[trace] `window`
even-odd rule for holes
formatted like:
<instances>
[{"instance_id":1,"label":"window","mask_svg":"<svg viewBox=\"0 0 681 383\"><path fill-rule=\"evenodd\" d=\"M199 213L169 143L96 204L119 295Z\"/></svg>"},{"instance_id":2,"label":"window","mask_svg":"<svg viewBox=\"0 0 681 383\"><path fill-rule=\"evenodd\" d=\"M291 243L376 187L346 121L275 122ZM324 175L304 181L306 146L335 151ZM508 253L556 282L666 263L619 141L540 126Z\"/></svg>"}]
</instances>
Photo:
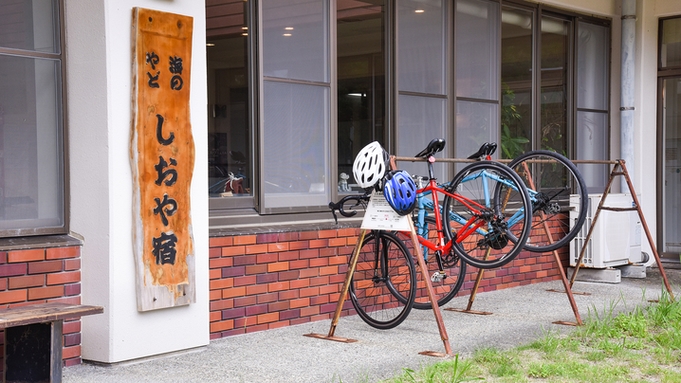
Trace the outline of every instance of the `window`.
<instances>
[{"instance_id":1,"label":"window","mask_svg":"<svg viewBox=\"0 0 681 383\"><path fill-rule=\"evenodd\" d=\"M575 158L579 159L602 160L608 160L610 156L607 150L609 138L609 61L610 41L610 31L608 26L591 23L583 21L578 21L576 42L577 50L576 109L575 124L576 128ZM603 193L609 176L607 167L589 164L578 164L590 193Z\"/></svg>"},{"instance_id":2,"label":"window","mask_svg":"<svg viewBox=\"0 0 681 383\"><path fill-rule=\"evenodd\" d=\"M253 154L252 102L250 101L253 93L252 80L250 38L251 14L248 2L241 0L218 0L206 4L207 26L208 99L209 104L208 135L209 192L211 209L240 208L251 208L255 205L253 196L255 191L254 176L255 163Z\"/></svg>"},{"instance_id":3,"label":"window","mask_svg":"<svg viewBox=\"0 0 681 383\"><path fill-rule=\"evenodd\" d=\"M209 90L209 166L212 227L272 222L328 219L326 205L340 194L359 192L351 173L355 155L369 142L378 141L397 156L413 156L435 137L447 138L448 144L443 157L467 157L484 142L499 142L498 157L510 158L530 149L553 149L572 158L608 158L610 25L607 20L565 14L533 2L482 0L266 0L210 0L206 5ZM583 169L591 187L602 189L604 174ZM435 170L440 179L450 178L453 167L441 162ZM417 174L423 174L423 164L404 163L399 166ZM240 188L226 186L238 179Z\"/></svg>"},{"instance_id":4,"label":"window","mask_svg":"<svg viewBox=\"0 0 681 383\"><path fill-rule=\"evenodd\" d=\"M398 2L397 17L397 60L398 64L397 79L398 99L397 136L399 144L396 149L396 155L411 157L417 154L434 138L447 138L449 99L448 67L449 61L447 45L449 41L447 30L449 13L448 2L443 0L402 0ZM426 166L422 163L406 163L399 164L400 168L407 170L411 174L426 174ZM436 163L434 170L439 178L444 178L445 163ZM446 156L445 152L437 156Z\"/></svg>"},{"instance_id":5,"label":"window","mask_svg":"<svg viewBox=\"0 0 681 383\"><path fill-rule=\"evenodd\" d=\"M498 3L481 0L458 0L456 4L455 29L456 74L455 85L456 89L455 156L464 158L473 153L483 142L498 142L500 84L499 79L499 41L500 9Z\"/></svg>"},{"instance_id":6,"label":"window","mask_svg":"<svg viewBox=\"0 0 681 383\"><path fill-rule=\"evenodd\" d=\"M659 213L657 217L658 237L658 248L666 261L678 262L678 256L681 251L681 99L681 17L677 17L661 19L659 23L658 70L658 155L657 159L658 167L657 205Z\"/></svg>"},{"instance_id":7,"label":"window","mask_svg":"<svg viewBox=\"0 0 681 383\"><path fill-rule=\"evenodd\" d=\"M63 115L62 68L61 3L56 0L4 0L0 6L0 96L0 236L10 236L66 233Z\"/></svg>"},{"instance_id":8,"label":"window","mask_svg":"<svg viewBox=\"0 0 681 383\"><path fill-rule=\"evenodd\" d=\"M516 3L500 6L497 2L481 0L457 0L456 5L455 45L456 53L456 117L455 121L456 157L465 157L486 141L498 142L499 146L498 156L512 158L528 150L539 149L553 150L573 159L603 160L609 157L608 143L609 131L609 98L610 26L606 20L569 16L527 3ZM608 176L600 166L580 165L589 190L602 192Z\"/></svg>"},{"instance_id":9,"label":"window","mask_svg":"<svg viewBox=\"0 0 681 383\"><path fill-rule=\"evenodd\" d=\"M263 94L260 100L262 149L262 212L274 213L298 208L302 211L310 207L326 206L331 197L330 190L330 100L331 96L329 34L329 18L328 0L279 0L261 2L262 84Z\"/></svg>"},{"instance_id":10,"label":"window","mask_svg":"<svg viewBox=\"0 0 681 383\"><path fill-rule=\"evenodd\" d=\"M373 141L378 141L386 147L386 54L385 50L386 32L386 6L384 1L380 0L375 1L337 0L337 46L338 138L338 193L357 192L361 189L356 186L353 178L352 167L356 155L365 145Z\"/></svg>"}]
</instances>

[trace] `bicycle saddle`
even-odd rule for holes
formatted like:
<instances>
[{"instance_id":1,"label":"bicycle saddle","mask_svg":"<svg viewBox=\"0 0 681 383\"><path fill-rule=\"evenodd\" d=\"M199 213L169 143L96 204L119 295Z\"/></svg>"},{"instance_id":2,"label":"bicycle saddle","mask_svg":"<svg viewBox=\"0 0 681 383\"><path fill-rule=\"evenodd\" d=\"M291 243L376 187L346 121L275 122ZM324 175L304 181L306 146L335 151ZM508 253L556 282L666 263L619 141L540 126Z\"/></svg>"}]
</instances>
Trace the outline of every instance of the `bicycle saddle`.
<instances>
[{"instance_id":1,"label":"bicycle saddle","mask_svg":"<svg viewBox=\"0 0 681 383\"><path fill-rule=\"evenodd\" d=\"M478 159L490 156L495 152L497 148L497 144L496 143L492 143L486 142L480 148L477 152L466 158L469 159Z\"/></svg>"},{"instance_id":2,"label":"bicycle saddle","mask_svg":"<svg viewBox=\"0 0 681 383\"><path fill-rule=\"evenodd\" d=\"M427 158L443 150L445 146L445 140L441 138L436 138L431 141L425 149L418 153L415 157L423 158Z\"/></svg>"}]
</instances>

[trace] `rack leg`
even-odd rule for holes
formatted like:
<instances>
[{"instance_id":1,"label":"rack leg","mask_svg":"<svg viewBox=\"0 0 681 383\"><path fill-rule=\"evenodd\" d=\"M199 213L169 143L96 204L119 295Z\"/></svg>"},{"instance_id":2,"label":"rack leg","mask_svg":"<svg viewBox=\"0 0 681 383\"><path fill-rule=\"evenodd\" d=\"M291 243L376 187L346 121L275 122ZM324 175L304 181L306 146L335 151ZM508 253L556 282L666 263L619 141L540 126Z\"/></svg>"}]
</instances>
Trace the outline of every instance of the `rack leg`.
<instances>
[{"instance_id":1,"label":"rack leg","mask_svg":"<svg viewBox=\"0 0 681 383\"><path fill-rule=\"evenodd\" d=\"M349 264L345 279L330 328L328 333L326 336L319 334L306 334L304 336L350 343L350 342L354 342L357 340L335 337L334 335L344 303L346 299L349 288L357 263L360 250L365 238L367 230L362 230Z\"/></svg>"},{"instance_id":2,"label":"rack leg","mask_svg":"<svg viewBox=\"0 0 681 383\"><path fill-rule=\"evenodd\" d=\"M484 271L484 269L479 269L479 270L474 287L469 298L469 301L467 306L466 311L470 311L472 307L478 289L483 277Z\"/></svg>"},{"instance_id":3,"label":"rack leg","mask_svg":"<svg viewBox=\"0 0 681 383\"><path fill-rule=\"evenodd\" d=\"M422 276L426 284L427 289L432 308L445 349L446 356L451 356L452 352L448 336L438 304L434 293L433 288L428 271L418 239L413 222L410 218L409 220L411 240L414 246L415 255L417 259L420 268L422 272ZM439 354L429 351L425 351L420 354L432 356L440 356ZM416 280L412 282L416 284Z\"/></svg>"},{"instance_id":4,"label":"rack leg","mask_svg":"<svg viewBox=\"0 0 681 383\"><path fill-rule=\"evenodd\" d=\"M460 312L479 315L491 315L491 312L483 311L476 311L471 309L484 274L484 269L479 269L474 286L469 297L468 305L467 305L466 309L447 308L444 310ZM488 249L487 253L484 259L488 258L490 250ZM464 262L461 259L460 262Z\"/></svg>"},{"instance_id":5,"label":"rack leg","mask_svg":"<svg viewBox=\"0 0 681 383\"><path fill-rule=\"evenodd\" d=\"M641 208L632 183L625 166L624 160L617 160L622 169L626 182L631 193L632 197L634 203L646 235L648 241L651 248L664 282L666 288L670 296L672 302L675 300L673 292L668 280L651 234L642 212Z\"/></svg>"},{"instance_id":6,"label":"rack leg","mask_svg":"<svg viewBox=\"0 0 681 383\"><path fill-rule=\"evenodd\" d=\"M367 230L362 230L351 259L348 271L346 272L346 276L339 299L334 315L329 332L328 336L330 337L334 336L335 331L344 303L346 299L349 288L356 266L358 259L359 253L365 237Z\"/></svg>"},{"instance_id":7,"label":"rack leg","mask_svg":"<svg viewBox=\"0 0 681 383\"><path fill-rule=\"evenodd\" d=\"M571 284L568 283L565 271L560 260L557 250L553 250L554 259L559 270L563 284L578 325L583 325L571 288ZM540 215L542 220L545 233L548 237L549 243L554 243L550 230L546 221L544 212L541 212ZM530 176L528 178L530 188L536 190L533 178ZM528 175L531 174L527 163L523 162L524 170ZM566 322L558 322L562 324Z\"/></svg>"}]
</instances>

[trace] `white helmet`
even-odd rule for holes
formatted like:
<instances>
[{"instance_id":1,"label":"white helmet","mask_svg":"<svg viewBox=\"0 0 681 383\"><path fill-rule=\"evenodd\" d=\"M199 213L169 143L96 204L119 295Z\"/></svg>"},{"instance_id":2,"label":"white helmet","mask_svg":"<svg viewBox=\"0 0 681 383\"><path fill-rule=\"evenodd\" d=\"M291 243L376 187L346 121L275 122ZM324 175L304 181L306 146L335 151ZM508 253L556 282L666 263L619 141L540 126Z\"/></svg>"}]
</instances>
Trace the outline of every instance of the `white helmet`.
<instances>
[{"instance_id":1,"label":"white helmet","mask_svg":"<svg viewBox=\"0 0 681 383\"><path fill-rule=\"evenodd\" d=\"M378 142L375 141L362 148L354 160L353 169L353 173L355 180L360 187L365 188L372 187L380 181L385 174L389 158L388 154Z\"/></svg>"}]
</instances>

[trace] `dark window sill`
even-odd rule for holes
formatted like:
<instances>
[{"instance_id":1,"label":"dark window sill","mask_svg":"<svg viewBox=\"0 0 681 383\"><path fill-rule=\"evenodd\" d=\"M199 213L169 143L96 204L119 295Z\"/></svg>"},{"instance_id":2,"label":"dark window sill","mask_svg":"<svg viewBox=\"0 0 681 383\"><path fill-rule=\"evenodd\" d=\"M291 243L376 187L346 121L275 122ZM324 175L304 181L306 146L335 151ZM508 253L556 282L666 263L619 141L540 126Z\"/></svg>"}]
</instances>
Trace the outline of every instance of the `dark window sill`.
<instances>
[{"instance_id":1,"label":"dark window sill","mask_svg":"<svg viewBox=\"0 0 681 383\"><path fill-rule=\"evenodd\" d=\"M231 225L215 225L213 220L209 229L209 237L218 237L272 233L300 232L326 230L340 229L345 228L358 228L361 223L361 217L357 218L340 218L337 223L330 217L330 213L325 213L323 219L302 219L294 220L290 214L286 220L279 221L273 220L271 216L252 216L248 219L244 217L232 217L233 221Z\"/></svg>"},{"instance_id":2,"label":"dark window sill","mask_svg":"<svg viewBox=\"0 0 681 383\"><path fill-rule=\"evenodd\" d=\"M83 240L71 235L62 234L60 235L33 236L10 238L0 238L0 251L24 250L29 249L66 247L77 246L83 246Z\"/></svg>"}]
</instances>

